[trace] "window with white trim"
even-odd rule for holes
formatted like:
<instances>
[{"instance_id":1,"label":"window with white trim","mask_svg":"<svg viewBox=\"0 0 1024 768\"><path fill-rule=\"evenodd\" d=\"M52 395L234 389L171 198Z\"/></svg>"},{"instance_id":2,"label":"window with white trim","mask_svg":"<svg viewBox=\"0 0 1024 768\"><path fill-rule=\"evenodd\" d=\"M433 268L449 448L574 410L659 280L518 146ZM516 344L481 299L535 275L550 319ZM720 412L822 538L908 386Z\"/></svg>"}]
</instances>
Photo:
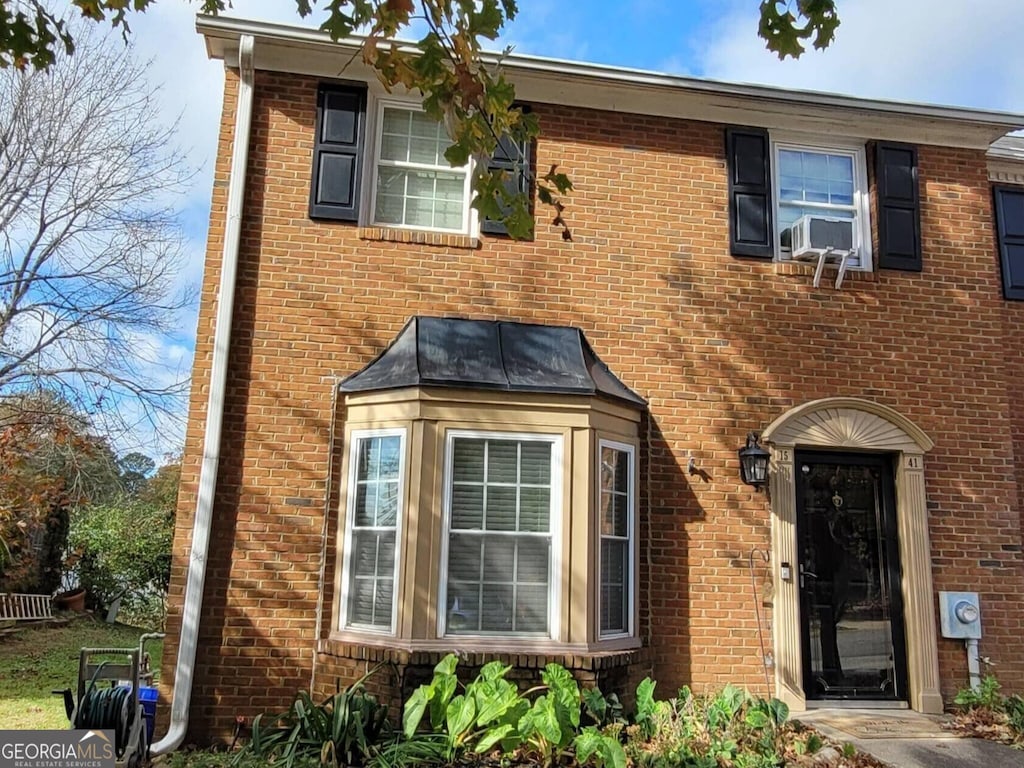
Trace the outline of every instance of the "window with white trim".
<instances>
[{"instance_id":1,"label":"window with white trim","mask_svg":"<svg viewBox=\"0 0 1024 768\"><path fill-rule=\"evenodd\" d=\"M381 101L378 108L377 135L375 156L373 204L371 217L374 225L464 233L470 232L471 210L470 165L452 169L444 155L451 142L441 123L436 122L418 108Z\"/></svg>"},{"instance_id":2,"label":"window with white trim","mask_svg":"<svg viewBox=\"0 0 1024 768\"><path fill-rule=\"evenodd\" d=\"M554 636L559 572L556 563L558 520L560 512L561 439L557 436L449 432L446 442L444 545L446 549L441 580L439 635Z\"/></svg>"},{"instance_id":3,"label":"window with white trim","mask_svg":"<svg viewBox=\"0 0 1024 768\"><path fill-rule=\"evenodd\" d=\"M865 153L863 147L831 147L773 142L774 156L772 166L775 178L776 246L778 258L790 259L790 229L799 218L808 214L854 221L854 246L857 251L855 257L850 259L849 266L854 269L871 269L871 245Z\"/></svg>"},{"instance_id":4,"label":"window with white trim","mask_svg":"<svg viewBox=\"0 0 1024 768\"><path fill-rule=\"evenodd\" d=\"M405 430L353 431L350 464L342 609L343 627L393 633L395 624L398 570L399 533L401 524L404 475Z\"/></svg>"},{"instance_id":5,"label":"window with white trim","mask_svg":"<svg viewBox=\"0 0 1024 768\"><path fill-rule=\"evenodd\" d=\"M600 633L602 637L629 636L632 631L632 607L633 585L635 578L634 549L635 503L634 470L635 450L631 445L601 440L599 446L598 490L600 546L599 562L600 582L599 609Z\"/></svg>"}]
</instances>

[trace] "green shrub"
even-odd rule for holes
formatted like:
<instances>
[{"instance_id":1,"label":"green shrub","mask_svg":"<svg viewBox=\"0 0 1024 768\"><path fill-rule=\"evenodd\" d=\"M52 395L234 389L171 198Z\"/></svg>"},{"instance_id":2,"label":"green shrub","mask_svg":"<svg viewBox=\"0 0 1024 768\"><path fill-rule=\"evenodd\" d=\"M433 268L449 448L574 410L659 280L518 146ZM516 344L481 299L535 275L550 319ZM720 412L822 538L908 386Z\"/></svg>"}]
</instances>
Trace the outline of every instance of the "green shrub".
<instances>
[{"instance_id":1,"label":"green shrub","mask_svg":"<svg viewBox=\"0 0 1024 768\"><path fill-rule=\"evenodd\" d=\"M977 690L970 688L964 688L959 691L954 699L954 703L967 710L976 709L989 709L995 711L1002 711L1004 697L999 693L1001 686L993 675L986 675L981 681Z\"/></svg>"},{"instance_id":2,"label":"green shrub","mask_svg":"<svg viewBox=\"0 0 1024 768\"><path fill-rule=\"evenodd\" d=\"M782 764L785 747L785 724L788 718L788 707L780 700L755 698L735 686L727 686L714 696L696 696L685 686L676 698L668 701L655 701L654 696L655 683L647 679L638 686L635 724L631 730L636 737L626 742L626 753L640 768L717 768L720 764L740 768L765 768Z\"/></svg>"},{"instance_id":3,"label":"green shrub","mask_svg":"<svg viewBox=\"0 0 1024 768\"><path fill-rule=\"evenodd\" d=\"M317 705L305 691L299 692L288 711L264 721L264 714L253 719L249 743L236 755L233 765L237 768L247 768L251 758L260 758L264 763L282 761L285 768L300 768L310 760L332 766L359 766L365 764L383 742L390 738L390 725L386 716L386 709L365 691L364 682L378 667L350 686L341 690Z\"/></svg>"},{"instance_id":4,"label":"green shrub","mask_svg":"<svg viewBox=\"0 0 1024 768\"><path fill-rule=\"evenodd\" d=\"M402 722L404 739L380 751L373 763L381 768L427 763L454 762L469 754L483 755L498 750L505 756L527 757L540 766L550 766L574 755L580 764L591 764L599 768L625 768L625 754L617 737L622 725L608 722L621 708L617 699L606 699L597 691L582 696L577 682L566 669L556 664L548 664L541 674L542 684L522 694L506 677L511 668L498 662L487 663L462 691L456 675L457 657L449 654L435 666L432 680L418 688L406 702ZM596 724L581 728L582 707ZM426 718L430 732L421 730Z\"/></svg>"}]
</instances>

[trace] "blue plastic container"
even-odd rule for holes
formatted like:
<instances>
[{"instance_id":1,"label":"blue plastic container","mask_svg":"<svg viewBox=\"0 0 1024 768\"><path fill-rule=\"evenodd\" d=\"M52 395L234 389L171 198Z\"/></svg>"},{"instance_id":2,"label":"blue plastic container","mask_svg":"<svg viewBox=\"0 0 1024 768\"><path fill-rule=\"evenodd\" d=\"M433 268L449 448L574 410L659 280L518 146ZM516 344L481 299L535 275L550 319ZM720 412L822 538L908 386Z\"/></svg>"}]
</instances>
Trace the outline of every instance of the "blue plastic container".
<instances>
[{"instance_id":1,"label":"blue plastic container","mask_svg":"<svg viewBox=\"0 0 1024 768\"><path fill-rule=\"evenodd\" d=\"M155 720L158 698L158 689L154 687L139 687L139 700L143 708L148 738L148 743L152 744L155 724Z\"/></svg>"}]
</instances>

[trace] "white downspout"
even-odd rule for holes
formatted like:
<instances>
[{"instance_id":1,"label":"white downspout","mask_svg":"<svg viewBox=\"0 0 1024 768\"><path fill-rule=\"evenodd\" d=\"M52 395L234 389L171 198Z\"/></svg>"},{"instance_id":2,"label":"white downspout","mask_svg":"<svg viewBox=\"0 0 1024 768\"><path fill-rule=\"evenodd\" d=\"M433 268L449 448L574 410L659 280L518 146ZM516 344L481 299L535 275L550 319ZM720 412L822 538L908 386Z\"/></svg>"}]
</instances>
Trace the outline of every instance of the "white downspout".
<instances>
[{"instance_id":1,"label":"white downspout","mask_svg":"<svg viewBox=\"0 0 1024 768\"><path fill-rule=\"evenodd\" d=\"M239 65L240 81L238 91L224 240L206 418L203 453L184 600L169 727L165 736L151 746L151 754L158 755L175 750L186 737L207 561L219 460L229 350L247 165L254 88L253 35L241 35L239 42Z\"/></svg>"}]
</instances>

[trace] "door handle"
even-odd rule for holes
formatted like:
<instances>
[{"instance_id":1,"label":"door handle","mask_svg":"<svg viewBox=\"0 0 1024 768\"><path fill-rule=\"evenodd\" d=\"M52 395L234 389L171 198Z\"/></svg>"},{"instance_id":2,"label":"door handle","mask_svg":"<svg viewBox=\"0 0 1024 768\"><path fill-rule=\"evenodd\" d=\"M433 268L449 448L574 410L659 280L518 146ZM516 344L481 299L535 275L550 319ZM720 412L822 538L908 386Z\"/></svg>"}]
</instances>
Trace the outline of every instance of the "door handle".
<instances>
[{"instance_id":1,"label":"door handle","mask_svg":"<svg viewBox=\"0 0 1024 768\"><path fill-rule=\"evenodd\" d=\"M800 577L800 587L803 588L805 587L804 577L810 577L815 579L819 578L817 574L811 571L807 570L801 570Z\"/></svg>"}]
</instances>

